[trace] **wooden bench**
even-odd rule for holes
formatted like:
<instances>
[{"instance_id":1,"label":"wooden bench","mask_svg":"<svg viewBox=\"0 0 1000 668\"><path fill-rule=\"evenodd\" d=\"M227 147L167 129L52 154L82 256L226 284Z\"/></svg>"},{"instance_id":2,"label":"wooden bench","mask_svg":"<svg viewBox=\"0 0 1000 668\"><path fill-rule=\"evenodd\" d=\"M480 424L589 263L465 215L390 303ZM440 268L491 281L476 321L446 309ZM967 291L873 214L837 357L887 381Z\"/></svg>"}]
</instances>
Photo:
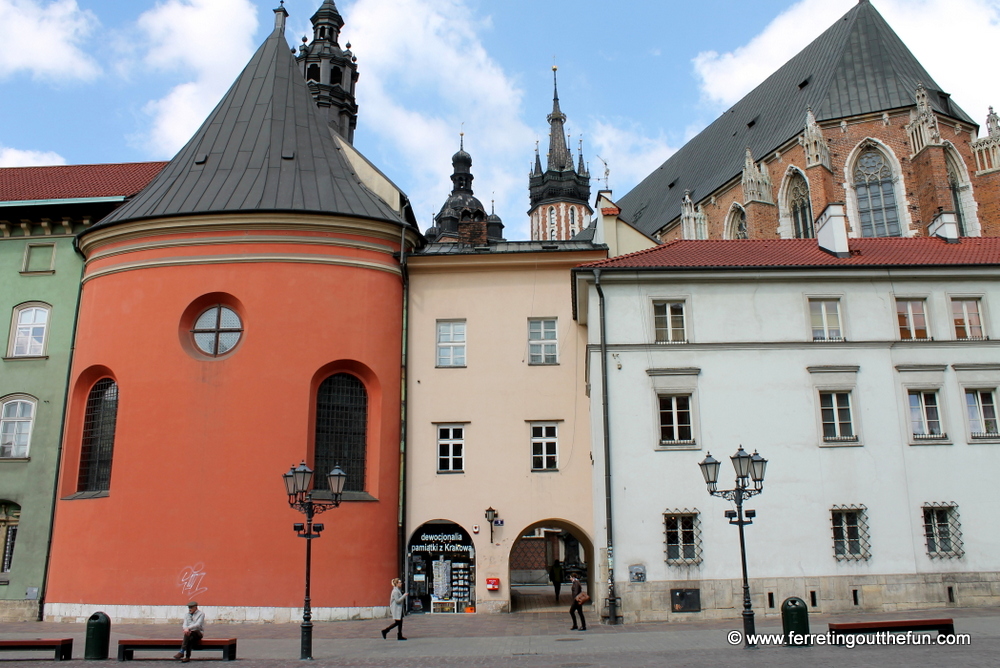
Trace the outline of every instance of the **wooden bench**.
<instances>
[{"instance_id":1,"label":"wooden bench","mask_svg":"<svg viewBox=\"0 0 1000 668\"><path fill-rule=\"evenodd\" d=\"M170 651L176 653L180 651L181 641L178 637L171 639L123 639L118 641L118 661L134 660L134 651ZM223 660L230 661L237 660L237 639L204 638L193 648L193 651L221 650Z\"/></svg>"},{"instance_id":2,"label":"wooden bench","mask_svg":"<svg viewBox=\"0 0 1000 668\"><path fill-rule=\"evenodd\" d=\"M61 639L6 640L0 640L0 651L37 651L54 650L54 660L70 660L72 657L73 638L63 638Z\"/></svg>"},{"instance_id":3,"label":"wooden bench","mask_svg":"<svg viewBox=\"0 0 1000 668\"><path fill-rule=\"evenodd\" d=\"M832 635L842 635L885 632L912 632L935 631L943 635L955 635L953 619L947 618L937 619L905 620L860 622L850 623L829 623L829 630Z\"/></svg>"}]
</instances>

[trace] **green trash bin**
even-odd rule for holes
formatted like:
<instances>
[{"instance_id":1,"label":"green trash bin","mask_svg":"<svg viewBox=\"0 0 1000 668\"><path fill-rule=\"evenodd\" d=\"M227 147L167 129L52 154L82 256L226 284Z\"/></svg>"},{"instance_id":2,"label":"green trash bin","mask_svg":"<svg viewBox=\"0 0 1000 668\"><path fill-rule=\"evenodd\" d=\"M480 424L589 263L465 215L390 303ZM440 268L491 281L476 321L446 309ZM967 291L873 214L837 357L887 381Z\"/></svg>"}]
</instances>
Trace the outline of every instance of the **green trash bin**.
<instances>
[{"instance_id":1,"label":"green trash bin","mask_svg":"<svg viewBox=\"0 0 1000 668\"><path fill-rule=\"evenodd\" d=\"M809 634L808 609L805 602L797 597L789 597L781 604L781 611L783 631L785 635L785 646L809 646L810 642L804 638L791 638L790 633L802 636Z\"/></svg>"},{"instance_id":2,"label":"green trash bin","mask_svg":"<svg viewBox=\"0 0 1000 668\"><path fill-rule=\"evenodd\" d=\"M84 659L91 660L107 660L109 655L111 619L103 612L97 612L90 616L87 622Z\"/></svg>"}]
</instances>

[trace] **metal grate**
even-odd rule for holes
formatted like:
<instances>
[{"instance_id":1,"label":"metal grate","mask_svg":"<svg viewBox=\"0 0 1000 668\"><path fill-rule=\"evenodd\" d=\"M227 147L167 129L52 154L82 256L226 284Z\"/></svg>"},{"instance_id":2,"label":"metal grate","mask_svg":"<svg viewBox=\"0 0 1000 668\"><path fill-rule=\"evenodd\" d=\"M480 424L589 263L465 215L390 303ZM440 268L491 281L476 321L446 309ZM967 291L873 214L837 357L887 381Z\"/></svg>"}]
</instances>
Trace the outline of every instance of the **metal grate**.
<instances>
[{"instance_id":1,"label":"metal grate","mask_svg":"<svg viewBox=\"0 0 1000 668\"><path fill-rule=\"evenodd\" d=\"M663 513L665 537L665 560L668 565L695 565L702 562L702 547L699 514L698 510L683 509L667 511Z\"/></svg>"},{"instance_id":2,"label":"metal grate","mask_svg":"<svg viewBox=\"0 0 1000 668\"><path fill-rule=\"evenodd\" d=\"M90 391L85 412L78 487L78 492L105 491L109 490L118 403L118 390L116 382L108 377L98 381Z\"/></svg>"},{"instance_id":3,"label":"metal grate","mask_svg":"<svg viewBox=\"0 0 1000 668\"><path fill-rule=\"evenodd\" d=\"M355 376L345 373L338 373L328 378L320 385L317 398L315 452L314 464L316 471L314 489L329 490L326 474L338 465L348 474L344 491L364 491L367 441L367 392L362 382Z\"/></svg>"},{"instance_id":4,"label":"metal grate","mask_svg":"<svg viewBox=\"0 0 1000 668\"><path fill-rule=\"evenodd\" d=\"M957 506L954 502L948 503L933 502L924 504L922 510L927 552L931 558L960 558L964 556L964 546Z\"/></svg>"},{"instance_id":5,"label":"metal grate","mask_svg":"<svg viewBox=\"0 0 1000 668\"><path fill-rule=\"evenodd\" d=\"M834 555L837 560L846 561L853 560L858 561L867 560L871 557L869 531L866 514L867 508L863 505L846 505L831 507L831 514L834 550Z\"/></svg>"}]
</instances>

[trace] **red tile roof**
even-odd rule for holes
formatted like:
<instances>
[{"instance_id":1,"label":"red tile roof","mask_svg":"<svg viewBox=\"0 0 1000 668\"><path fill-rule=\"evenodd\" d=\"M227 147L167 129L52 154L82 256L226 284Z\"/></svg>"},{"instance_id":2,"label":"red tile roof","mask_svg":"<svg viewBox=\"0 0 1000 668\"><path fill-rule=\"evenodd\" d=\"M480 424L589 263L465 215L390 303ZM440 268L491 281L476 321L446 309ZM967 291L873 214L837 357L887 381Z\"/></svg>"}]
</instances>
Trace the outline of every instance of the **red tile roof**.
<instances>
[{"instance_id":1,"label":"red tile roof","mask_svg":"<svg viewBox=\"0 0 1000 668\"><path fill-rule=\"evenodd\" d=\"M1000 265L1000 237L963 237L959 243L951 244L937 237L913 238L858 238L849 240L850 258L838 258L822 250L814 239L748 240L678 240L623 256L581 265L588 268L656 269L769 268L818 267L863 267L969 265Z\"/></svg>"},{"instance_id":2,"label":"red tile roof","mask_svg":"<svg viewBox=\"0 0 1000 668\"><path fill-rule=\"evenodd\" d=\"M90 198L134 195L147 185L165 166L166 162L132 163L31 167L0 168L0 201L13 201Z\"/></svg>"}]
</instances>

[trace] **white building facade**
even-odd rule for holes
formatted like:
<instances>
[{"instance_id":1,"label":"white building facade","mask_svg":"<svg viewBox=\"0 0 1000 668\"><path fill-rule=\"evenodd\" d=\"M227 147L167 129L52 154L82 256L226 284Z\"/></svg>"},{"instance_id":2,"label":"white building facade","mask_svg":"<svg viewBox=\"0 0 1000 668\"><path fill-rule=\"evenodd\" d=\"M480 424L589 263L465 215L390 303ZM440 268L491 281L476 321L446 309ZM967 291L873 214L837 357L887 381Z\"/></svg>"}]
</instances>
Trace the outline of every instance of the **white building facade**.
<instances>
[{"instance_id":1,"label":"white building facade","mask_svg":"<svg viewBox=\"0 0 1000 668\"><path fill-rule=\"evenodd\" d=\"M603 536L607 526L605 475L608 463L614 559L598 546L602 580L613 564L615 589L624 621L738 616L743 607L738 531L723 515L733 504L708 494L698 465L709 453L722 462L719 489L732 489L736 477L728 460L740 446L769 460L762 493L745 504L758 512L745 534L753 607L758 615L778 615L784 598L800 596L814 613L1000 604L1000 538L989 499L1000 458L996 403L1000 378L1000 239L852 239L844 258L825 251L813 240L729 241L675 241L653 249L575 269L576 316L589 330L588 375L595 463L594 533ZM607 396L609 461L604 458L604 384ZM598 605L605 606L607 587L600 587ZM602 309L605 355L602 379Z\"/></svg>"}]
</instances>

